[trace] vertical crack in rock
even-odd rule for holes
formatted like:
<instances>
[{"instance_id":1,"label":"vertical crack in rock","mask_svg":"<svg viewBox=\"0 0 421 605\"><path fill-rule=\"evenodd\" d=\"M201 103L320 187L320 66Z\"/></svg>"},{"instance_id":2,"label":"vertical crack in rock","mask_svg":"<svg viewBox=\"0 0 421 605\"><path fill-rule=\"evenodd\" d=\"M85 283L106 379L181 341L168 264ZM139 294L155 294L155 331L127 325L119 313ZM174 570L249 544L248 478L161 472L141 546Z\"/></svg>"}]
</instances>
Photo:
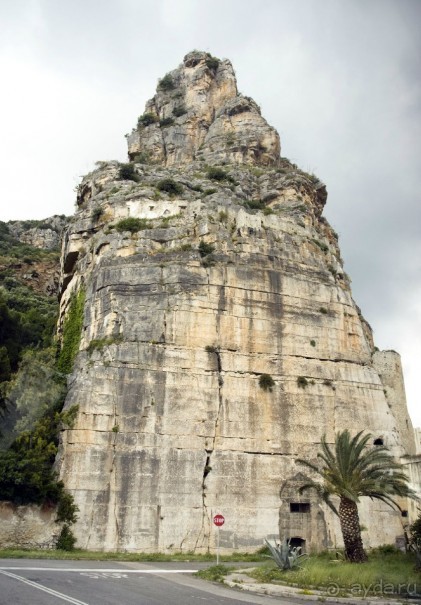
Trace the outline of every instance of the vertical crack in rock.
<instances>
[{"instance_id":1,"label":"vertical crack in rock","mask_svg":"<svg viewBox=\"0 0 421 605\"><path fill-rule=\"evenodd\" d=\"M218 406L216 418L215 417L214 434L212 440L211 448L204 451L207 453L203 471L202 484L202 501L203 511L201 528L196 541L195 547L196 549L201 535L203 535L203 541L207 537L208 543L208 550L210 546L210 517L206 502L206 480L212 469L211 462L212 454L214 453L217 434L223 402L222 390L223 384L221 356L219 350L215 350L214 354L216 357L216 369L218 384ZM208 519L208 532L207 536L205 534L205 519Z\"/></svg>"},{"instance_id":2,"label":"vertical crack in rock","mask_svg":"<svg viewBox=\"0 0 421 605\"><path fill-rule=\"evenodd\" d=\"M119 547L120 539L120 532L118 520L117 509L118 502L117 495L116 460L116 443L119 429L119 425L117 423L117 417L116 394L113 400L113 417L114 419L112 443L112 456L110 474L110 499L113 499L113 511L115 524L117 549ZM118 384L116 381L116 389ZM114 486L112 490L112 482Z\"/></svg>"}]
</instances>

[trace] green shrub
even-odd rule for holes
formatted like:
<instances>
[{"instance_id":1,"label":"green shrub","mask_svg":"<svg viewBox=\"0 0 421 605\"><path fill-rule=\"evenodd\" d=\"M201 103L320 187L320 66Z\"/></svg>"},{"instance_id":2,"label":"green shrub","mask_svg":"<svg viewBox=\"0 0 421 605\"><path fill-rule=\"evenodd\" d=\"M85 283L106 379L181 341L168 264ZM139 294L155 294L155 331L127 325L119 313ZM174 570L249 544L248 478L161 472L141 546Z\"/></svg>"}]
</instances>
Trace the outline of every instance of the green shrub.
<instances>
[{"instance_id":1,"label":"green shrub","mask_svg":"<svg viewBox=\"0 0 421 605\"><path fill-rule=\"evenodd\" d=\"M313 347L317 346L316 345L316 341L314 340L310 340L310 345Z\"/></svg>"},{"instance_id":2,"label":"green shrub","mask_svg":"<svg viewBox=\"0 0 421 605\"><path fill-rule=\"evenodd\" d=\"M216 353L218 349L214 346L208 345L205 347L205 351L208 353Z\"/></svg>"},{"instance_id":3,"label":"green shrub","mask_svg":"<svg viewBox=\"0 0 421 605\"><path fill-rule=\"evenodd\" d=\"M211 188L209 188L204 190L204 195L207 196L211 195L217 192L217 189Z\"/></svg>"},{"instance_id":4,"label":"green shrub","mask_svg":"<svg viewBox=\"0 0 421 605\"><path fill-rule=\"evenodd\" d=\"M225 211L220 211L218 217L220 222L225 224L227 222L228 218L228 213Z\"/></svg>"},{"instance_id":5,"label":"green shrub","mask_svg":"<svg viewBox=\"0 0 421 605\"><path fill-rule=\"evenodd\" d=\"M320 313L324 314L328 314L328 310L324 307L320 307L319 310Z\"/></svg>"},{"instance_id":6,"label":"green shrub","mask_svg":"<svg viewBox=\"0 0 421 605\"><path fill-rule=\"evenodd\" d=\"M172 117L168 117L163 119L159 122L161 128L169 127L170 126L174 124L174 120Z\"/></svg>"},{"instance_id":7,"label":"green shrub","mask_svg":"<svg viewBox=\"0 0 421 605\"><path fill-rule=\"evenodd\" d=\"M65 523L63 526L56 545L56 549L60 550L69 551L73 551L76 543L76 539L73 534L70 528L69 524Z\"/></svg>"},{"instance_id":8,"label":"green shrub","mask_svg":"<svg viewBox=\"0 0 421 605\"><path fill-rule=\"evenodd\" d=\"M186 114L187 112L187 110L185 106L183 105L182 105L175 107L173 110L173 115L176 117L180 117Z\"/></svg>"},{"instance_id":9,"label":"green shrub","mask_svg":"<svg viewBox=\"0 0 421 605\"><path fill-rule=\"evenodd\" d=\"M158 118L155 114L151 113L145 113L139 117L138 120L138 127L145 127L157 122Z\"/></svg>"},{"instance_id":10,"label":"green shrub","mask_svg":"<svg viewBox=\"0 0 421 605\"><path fill-rule=\"evenodd\" d=\"M142 152L138 154L136 154L133 158L133 162L143 164L147 164L150 160L150 153L146 152Z\"/></svg>"},{"instance_id":11,"label":"green shrub","mask_svg":"<svg viewBox=\"0 0 421 605\"><path fill-rule=\"evenodd\" d=\"M96 350L101 350L105 347L113 344L117 344L122 342L122 338L119 334L119 336L115 336L107 337L100 339L95 339L91 340L86 350L89 355Z\"/></svg>"},{"instance_id":12,"label":"green shrub","mask_svg":"<svg viewBox=\"0 0 421 605\"><path fill-rule=\"evenodd\" d=\"M263 210L266 208L264 202L261 200L248 200L244 202L244 206L251 209L259 210Z\"/></svg>"},{"instance_id":13,"label":"green shrub","mask_svg":"<svg viewBox=\"0 0 421 605\"><path fill-rule=\"evenodd\" d=\"M114 227L120 232L124 232L128 231L132 233L135 233L142 230L149 228L149 220L142 218L129 217L121 220Z\"/></svg>"},{"instance_id":14,"label":"green shrub","mask_svg":"<svg viewBox=\"0 0 421 605\"><path fill-rule=\"evenodd\" d=\"M119 169L119 179L122 180L131 180L137 182L139 178L135 171L135 168L133 164L129 163L125 164L121 164L121 165Z\"/></svg>"},{"instance_id":15,"label":"green shrub","mask_svg":"<svg viewBox=\"0 0 421 605\"><path fill-rule=\"evenodd\" d=\"M180 195L183 191L183 186L179 183L169 178L160 180L157 184L157 189L168 193L171 195Z\"/></svg>"},{"instance_id":16,"label":"green shrub","mask_svg":"<svg viewBox=\"0 0 421 605\"><path fill-rule=\"evenodd\" d=\"M77 513L79 509L74 503L73 496L67 492L63 492L63 494L61 495L57 510L56 517L56 522L76 523L77 518L76 512Z\"/></svg>"},{"instance_id":17,"label":"green shrub","mask_svg":"<svg viewBox=\"0 0 421 605\"><path fill-rule=\"evenodd\" d=\"M92 214L92 220L96 222L96 220L97 222L102 215L103 215L104 211L100 206L97 206L93 209Z\"/></svg>"},{"instance_id":18,"label":"green shrub","mask_svg":"<svg viewBox=\"0 0 421 605\"><path fill-rule=\"evenodd\" d=\"M209 167L207 170L207 177L210 179L220 181L224 180L228 178L228 173L222 169L217 167Z\"/></svg>"},{"instance_id":19,"label":"green shrub","mask_svg":"<svg viewBox=\"0 0 421 605\"><path fill-rule=\"evenodd\" d=\"M171 75L170 74L166 74L161 80L159 80L158 86L158 90L163 91L170 91L174 89L175 89L175 84L173 79Z\"/></svg>"},{"instance_id":20,"label":"green shrub","mask_svg":"<svg viewBox=\"0 0 421 605\"><path fill-rule=\"evenodd\" d=\"M74 360L79 350L83 321L85 298L85 292L81 288L78 293L72 296L70 303L68 312L63 324L62 342L57 364L57 369L64 374L70 374L73 367Z\"/></svg>"},{"instance_id":21,"label":"green shrub","mask_svg":"<svg viewBox=\"0 0 421 605\"><path fill-rule=\"evenodd\" d=\"M215 57L214 57L208 53L205 62L208 68L212 71L216 71L218 68L220 61Z\"/></svg>"},{"instance_id":22,"label":"green shrub","mask_svg":"<svg viewBox=\"0 0 421 605\"><path fill-rule=\"evenodd\" d=\"M272 391L272 389L275 384L275 383L272 377L268 374L262 374L259 378L259 386L265 391Z\"/></svg>"},{"instance_id":23,"label":"green shrub","mask_svg":"<svg viewBox=\"0 0 421 605\"><path fill-rule=\"evenodd\" d=\"M199 253L202 258L213 253L215 249L213 245L207 243L203 240L202 239L198 247L198 249Z\"/></svg>"},{"instance_id":24,"label":"green shrub","mask_svg":"<svg viewBox=\"0 0 421 605\"><path fill-rule=\"evenodd\" d=\"M297 379L297 385L301 388L305 389L306 388L308 384L308 380L303 376L299 376Z\"/></svg>"}]
</instances>

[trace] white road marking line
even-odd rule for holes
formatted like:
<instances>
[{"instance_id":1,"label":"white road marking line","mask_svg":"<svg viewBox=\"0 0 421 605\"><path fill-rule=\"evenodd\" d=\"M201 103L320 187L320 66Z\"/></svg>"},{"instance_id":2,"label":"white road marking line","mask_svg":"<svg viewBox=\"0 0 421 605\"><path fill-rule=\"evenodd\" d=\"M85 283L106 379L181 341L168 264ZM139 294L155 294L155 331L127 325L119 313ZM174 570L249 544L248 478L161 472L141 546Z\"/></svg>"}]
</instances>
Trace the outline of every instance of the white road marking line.
<instances>
[{"instance_id":1,"label":"white road marking line","mask_svg":"<svg viewBox=\"0 0 421 605\"><path fill-rule=\"evenodd\" d=\"M66 595L32 581L25 578L21 576L16 575L0 569L0 573L7 576L29 585L56 597L74 605L88 605L87 603Z\"/></svg>"},{"instance_id":2,"label":"white road marking line","mask_svg":"<svg viewBox=\"0 0 421 605\"><path fill-rule=\"evenodd\" d=\"M172 574L175 573L194 573L200 571L197 569L180 569L176 570L170 569L151 569L135 570L122 568L118 569L96 568L52 568L48 567L44 568L40 567L0 567L0 571L6 570L9 571L40 571L63 572L75 572L84 573L88 572L99 573L134 573L143 574L166 573Z\"/></svg>"}]
</instances>

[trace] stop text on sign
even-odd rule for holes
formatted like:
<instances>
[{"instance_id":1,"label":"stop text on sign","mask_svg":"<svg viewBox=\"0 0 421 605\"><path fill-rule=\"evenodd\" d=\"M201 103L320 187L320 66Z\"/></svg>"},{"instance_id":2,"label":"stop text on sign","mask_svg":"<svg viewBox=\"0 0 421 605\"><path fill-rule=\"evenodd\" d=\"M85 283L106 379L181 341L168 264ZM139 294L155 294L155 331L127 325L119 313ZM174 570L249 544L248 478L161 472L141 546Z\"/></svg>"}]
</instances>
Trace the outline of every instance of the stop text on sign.
<instances>
[{"instance_id":1,"label":"stop text on sign","mask_svg":"<svg viewBox=\"0 0 421 605\"><path fill-rule=\"evenodd\" d=\"M225 522L225 520L224 516L220 514L216 514L213 518L213 523L218 527L222 526Z\"/></svg>"}]
</instances>

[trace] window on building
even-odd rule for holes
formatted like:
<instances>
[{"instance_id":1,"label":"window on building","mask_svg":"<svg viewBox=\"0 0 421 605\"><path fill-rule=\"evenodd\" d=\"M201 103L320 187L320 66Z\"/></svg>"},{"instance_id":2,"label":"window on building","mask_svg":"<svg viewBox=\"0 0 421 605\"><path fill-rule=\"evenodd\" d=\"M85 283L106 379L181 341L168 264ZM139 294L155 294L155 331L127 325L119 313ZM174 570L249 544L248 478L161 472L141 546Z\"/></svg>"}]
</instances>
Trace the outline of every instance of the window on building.
<instances>
[{"instance_id":1,"label":"window on building","mask_svg":"<svg viewBox=\"0 0 421 605\"><path fill-rule=\"evenodd\" d=\"M306 502L298 502L300 503L295 502L291 502L290 505L290 512L295 513L309 513L310 511L310 503Z\"/></svg>"}]
</instances>

